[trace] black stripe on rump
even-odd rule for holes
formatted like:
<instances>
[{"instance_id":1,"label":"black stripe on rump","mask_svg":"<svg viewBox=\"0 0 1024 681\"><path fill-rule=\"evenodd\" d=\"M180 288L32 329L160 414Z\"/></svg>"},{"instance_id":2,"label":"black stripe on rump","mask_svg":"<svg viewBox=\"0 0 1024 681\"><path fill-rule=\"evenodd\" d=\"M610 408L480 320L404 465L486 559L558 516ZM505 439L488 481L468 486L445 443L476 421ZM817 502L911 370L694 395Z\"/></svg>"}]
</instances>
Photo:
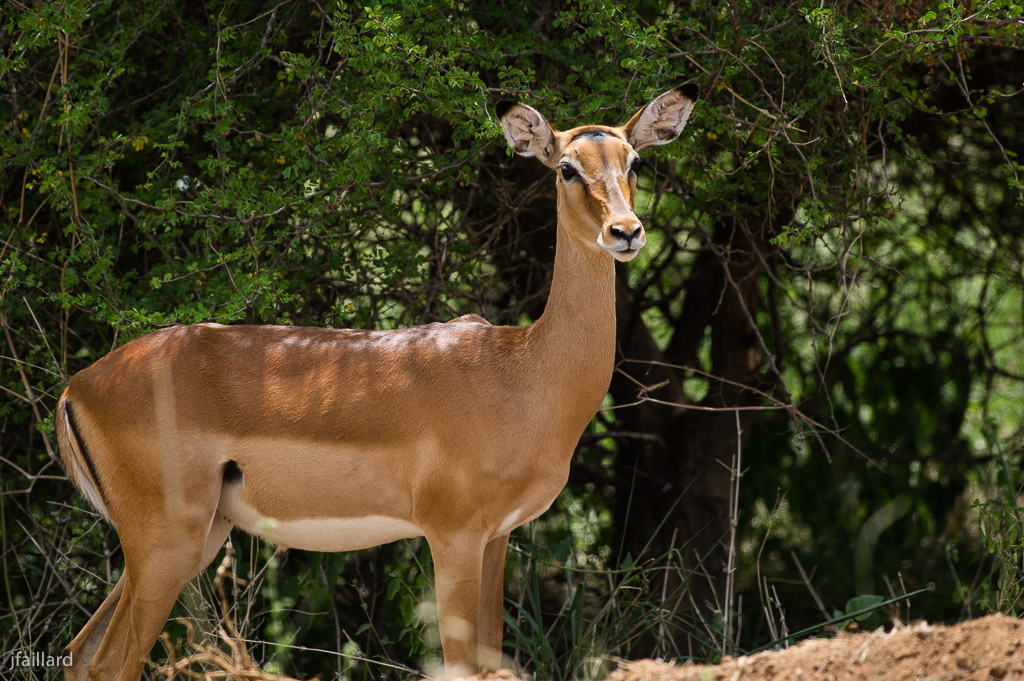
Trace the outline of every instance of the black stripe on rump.
<instances>
[{"instance_id":1,"label":"black stripe on rump","mask_svg":"<svg viewBox=\"0 0 1024 681\"><path fill-rule=\"evenodd\" d=\"M105 506L109 509L109 502L87 449L85 442L81 435L75 419L73 410L70 401L65 398L64 406L67 419L71 432L81 456L84 460L91 478L96 487Z\"/></svg>"}]
</instances>

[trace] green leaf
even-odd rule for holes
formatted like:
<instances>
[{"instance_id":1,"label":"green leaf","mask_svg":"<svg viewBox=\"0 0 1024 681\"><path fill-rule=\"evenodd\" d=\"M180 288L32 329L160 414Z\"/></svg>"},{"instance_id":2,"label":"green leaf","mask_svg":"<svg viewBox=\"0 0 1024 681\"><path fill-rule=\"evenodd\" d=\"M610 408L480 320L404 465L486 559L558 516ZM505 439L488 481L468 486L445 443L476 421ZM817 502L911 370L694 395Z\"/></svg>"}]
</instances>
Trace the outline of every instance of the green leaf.
<instances>
[{"instance_id":1,"label":"green leaf","mask_svg":"<svg viewBox=\"0 0 1024 681\"><path fill-rule=\"evenodd\" d=\"M852 613L868 609L875 608L885 602L885 598L878 595L864 594L852 598L847 601L845 608L845 613ZM858 621L864 621L874 613L867 612L854 617Z\"/></svg>"}]
</instances>

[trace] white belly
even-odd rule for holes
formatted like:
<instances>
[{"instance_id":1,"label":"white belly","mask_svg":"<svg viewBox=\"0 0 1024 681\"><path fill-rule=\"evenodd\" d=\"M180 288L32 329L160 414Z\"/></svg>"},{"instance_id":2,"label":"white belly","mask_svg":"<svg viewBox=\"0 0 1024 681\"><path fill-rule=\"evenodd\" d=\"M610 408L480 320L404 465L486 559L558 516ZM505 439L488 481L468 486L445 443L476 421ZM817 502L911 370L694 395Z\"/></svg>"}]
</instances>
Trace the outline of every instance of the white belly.
<instances>
[{"instance_id":1,"label":"white belly","mask_svg":"<svg viewBox=\"0 0 1024 681\"><path fill-rule=\"evenodd\" d=\"M355 550L373 547L400 539L422 536L423 532L419 528L405 520L379 515L347 518L321 517L281 520L264 516L239 497L240 485L225 485L222 491L218 512L238 527L282 547L327 552Z\"/></svg>"}]
</instances>

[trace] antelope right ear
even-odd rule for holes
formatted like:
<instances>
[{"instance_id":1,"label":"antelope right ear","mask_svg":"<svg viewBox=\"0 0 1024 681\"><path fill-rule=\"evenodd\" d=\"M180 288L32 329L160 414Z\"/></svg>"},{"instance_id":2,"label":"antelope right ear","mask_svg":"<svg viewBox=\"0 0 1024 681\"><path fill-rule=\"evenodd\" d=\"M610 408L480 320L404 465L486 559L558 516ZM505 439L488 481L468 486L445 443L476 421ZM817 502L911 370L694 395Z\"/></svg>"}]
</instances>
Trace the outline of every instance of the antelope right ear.
<instances>
[{"instance_id":1,"label":"antelope right ear","mask_svg":"<svg viewBox=\"0 0 1024 681\"><path fill-rule=\"evenodd\" d=\"M541 114L531 107L523 104L504 100L496 104L496 112L508 143L515 152L526 157L536 156L541 162L550 167L557 165L558 146L556 133Z\"/></svg>"},{"instance_id":2,"label":"antelope right ear","mask_svg":"<svg viewBox=\"0 0 1024 681\"><path fill-rule=\"evenodd\" d=\"M626 125L621 128L633 148L637 150L650 145L662 145L674 140L685 127L694 104L699 95L699 88L693 84L688 84L667 92L654 99L634 115Z\"/></svg>"}]
</instances>

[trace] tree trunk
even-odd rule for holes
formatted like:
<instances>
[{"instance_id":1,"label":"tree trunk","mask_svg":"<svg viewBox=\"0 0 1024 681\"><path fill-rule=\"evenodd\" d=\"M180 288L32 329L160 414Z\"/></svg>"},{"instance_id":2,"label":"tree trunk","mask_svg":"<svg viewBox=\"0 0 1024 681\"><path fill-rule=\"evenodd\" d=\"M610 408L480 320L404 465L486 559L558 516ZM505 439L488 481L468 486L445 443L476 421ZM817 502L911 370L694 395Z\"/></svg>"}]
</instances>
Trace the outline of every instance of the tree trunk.
<instances>
[{"instance_id":1,"label":"tree trunk","mask_svg":"<svg viewBox=\"0 0 1024 681\"><path fill-rule=\"evenodd\" d=\"M757 403L755 393L745 387L756 385L760 347L753 321L758 311L758 286L765 269L755 249L765 249L763 216L750 228L736 220L717 222L710 240L699 253L685 287L685 303L678 318L673 320L673 338L665 351L659 350L644 323L628 318L628 292L620 291L619 343L624 360L621 368L635 380L618 373L612 383L612 394L617 406L636 402L639 385L661 386L648 392L650 397L686 406L672 407L648 401L615 412L616 430L621 431L616 466L617 493L614 511L620 536L615 544L636 561L656 559L675 549L672 564L693 572L684 586L679 571L669 572L669 580L659 585L666 596L663 606L681 623L695 603L709 622L714 616L707 610L722 612L728 607L726 589L729 548L731 474L739 445L746 438L752 412L730 409ZM645 362L661 362L710 371L707 393L697 403L688 406L681 382L690 373ZM670 629L677 651L653 640L640 642L634 655L687 653L685 637L699 623ZM710 367L700 364L700 344L710 328Z\"/></svg>"}]
</instances>

